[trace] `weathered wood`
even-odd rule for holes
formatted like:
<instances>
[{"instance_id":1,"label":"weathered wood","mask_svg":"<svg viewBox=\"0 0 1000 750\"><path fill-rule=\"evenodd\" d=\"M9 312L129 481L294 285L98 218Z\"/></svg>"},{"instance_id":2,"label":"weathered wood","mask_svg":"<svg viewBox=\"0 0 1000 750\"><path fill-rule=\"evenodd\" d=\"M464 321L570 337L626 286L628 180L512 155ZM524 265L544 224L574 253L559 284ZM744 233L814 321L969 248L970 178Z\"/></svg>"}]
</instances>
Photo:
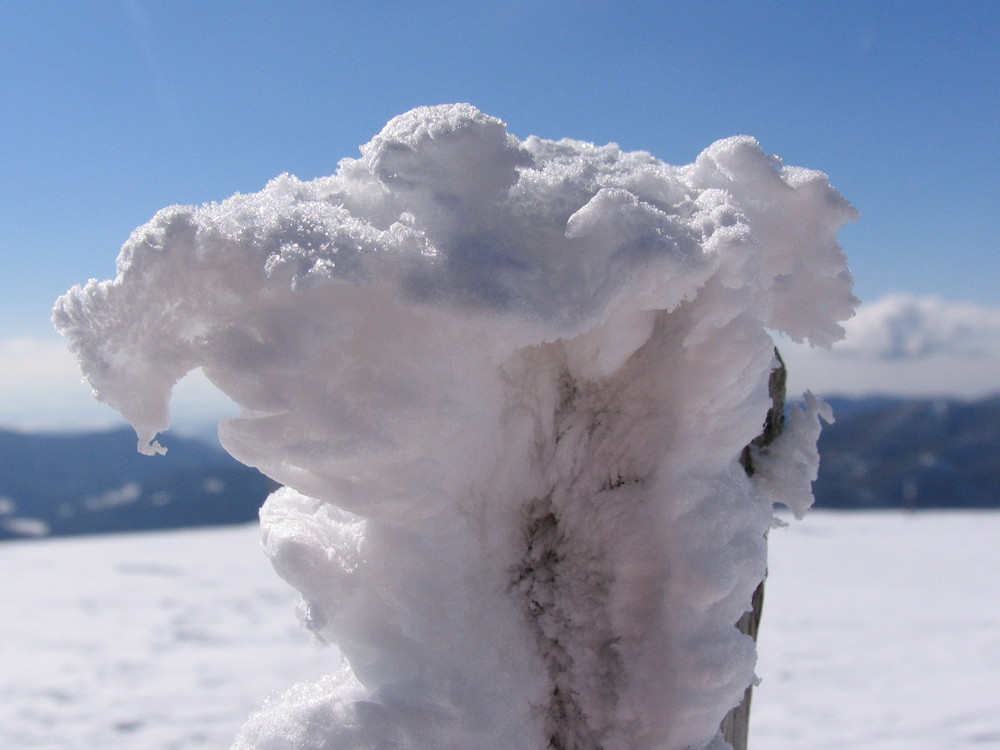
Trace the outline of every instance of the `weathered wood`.
<instances>
[{"instance_id":1,"label":"weathered wood","mask_svg":"<svg viewBox=\"0 0 1000 750\"><path fill-rule=\"evenodd\" d=\"M787 373L784 363L777 350L775 350L777 365L771 372L769 383L769 394L772 402L761 434L743 449L740 460L748 476L752 477L755 471L753 460L755 451L768 445L776 439L784 427L784 413ZM749 719L753 688L751 684L746 689L741 703L729 711L723 720L720 729L725 740L732 746L733 750L747 750ZM764 595L764 580L756 588L752 598L752 608L739 619L737 626L740 632L750 636L756 641L761 617Z\"/></svg>"}]
</instances>

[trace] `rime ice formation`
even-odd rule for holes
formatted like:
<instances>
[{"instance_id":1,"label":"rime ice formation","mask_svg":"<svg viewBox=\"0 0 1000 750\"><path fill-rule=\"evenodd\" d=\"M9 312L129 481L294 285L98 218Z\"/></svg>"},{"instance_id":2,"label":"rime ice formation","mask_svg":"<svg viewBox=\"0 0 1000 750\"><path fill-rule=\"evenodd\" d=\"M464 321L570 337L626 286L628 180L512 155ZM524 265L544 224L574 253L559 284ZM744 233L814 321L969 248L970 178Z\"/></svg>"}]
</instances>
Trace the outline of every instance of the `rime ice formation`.
<instances>
[{"instance_id":1,"label":"rime ice formation","mask_svg":"<svg viewBox=\"0 0 1000 750\"><path fill-rule=\"evenodd\" d=\"M756 475L749 480L739 464L740 451L761 431L774 348L765 328L829 347L856 304L836 232L855 212L819 172L784 166L746 136L716 142L684 168L609 145L513 138L502 122L465 104L416 109L397 118L331 177L306 182L282 175L259 192L200 207L168 207L133 234L120 252L117 279L73 288L53 312L96 393L134 424L143 450L156 452L155 434L167 428L171 387L197 366L244 410L219 428L226 449L285 485L261 510L263 545L277 572L303 593L305 625L347 657L342 672L274 699L244 727L236 748L482 750L676 750L722 746L718 724L754 677L755 645L733 627L765 572L767 532L776 500L802 514L811 500L821 405L810 399L793 414L787 433L755 459Z\"/></svg>"}]
</instances>

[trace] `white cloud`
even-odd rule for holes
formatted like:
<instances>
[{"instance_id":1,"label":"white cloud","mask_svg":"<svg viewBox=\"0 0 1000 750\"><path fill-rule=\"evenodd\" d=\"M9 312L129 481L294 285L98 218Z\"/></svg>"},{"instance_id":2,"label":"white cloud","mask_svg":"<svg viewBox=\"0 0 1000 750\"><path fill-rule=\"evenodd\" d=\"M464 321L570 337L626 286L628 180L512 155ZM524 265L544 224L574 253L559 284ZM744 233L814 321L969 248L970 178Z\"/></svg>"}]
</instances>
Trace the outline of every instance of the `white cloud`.
<instances>
[{"instance_id":1,"label":"white cloud","mask_svg":"<svg viewBox=\"0 0 1000 750\"><path fill-rule=\"evenodd\" d=\"M82 377L75 361L65 346L41 340L26 338L18 338L0 342L0 387L5 393L25 391L65 383L68 377L82 382Z\"/></svg>"},{"instance_id":2,"label":"white cloud","mask_svg":"<svg viewBox=\"0 0 1000 750\"><path fill-rule=\"evenodd\" d=\"M90 386L84 382L76 361L62 341L22 337L0 341L0 427L33 430L66 430L102 428L122 423L120 415L109 407L99 403L93 398ZM176 386L172 408L175 424L181 427L202 425L236 412L236 407L210 384L200 371L195 371Z\"/></svg>"},{"instance_id":3,"label":"white cloud","mask_svg":"<svg viewBox=\"0 0 1000 750\"><path fill-rule=\"evenodd\" d=\"M779 346L789 366L791 390L809 388L819 393L853 395L881 394L975 397L1000 391L1000 309L930 297L893 294L861 307L857 315L845 324L846 338L829 351L794 345L787 341L779 341Z\"/></svg>"},{"instance_id":4,"label":"white cloud","mask_svg":"<svg viewBox=\"0 0 1000 750\"><path fill-rule=\"evenodd\" d=\"M896 360L922 358L941 353L959 357L975 358L994 353L1000 348L1000 310L966 303L949 302L937 297L919 297L895 294L860 308L858 315L846 324L847 338L836 350L839 354L852 354Z\"/></svg>"}]
</instances>

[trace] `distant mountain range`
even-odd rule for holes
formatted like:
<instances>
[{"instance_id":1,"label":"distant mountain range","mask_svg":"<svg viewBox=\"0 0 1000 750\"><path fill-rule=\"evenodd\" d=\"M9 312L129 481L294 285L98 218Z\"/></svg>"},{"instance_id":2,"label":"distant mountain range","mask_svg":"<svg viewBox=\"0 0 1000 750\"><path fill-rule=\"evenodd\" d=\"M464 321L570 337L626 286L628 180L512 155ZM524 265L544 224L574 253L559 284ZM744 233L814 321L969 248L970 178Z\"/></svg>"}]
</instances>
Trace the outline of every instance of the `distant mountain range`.
<instances>
[{"instance_id":1,"label":"distant mountain range","mask_svg":"<svg viewBox=\"0 0 1000 750\"><path fill-rule=\"evenodd\" d=\"M168 449L167 455L151 457L136 452L136 436L130 428L103 432L68 434L43 434L0 431L0 539L146 530L239 523L256 519L260 504L277 485L254 469L242 465L218 447L201 441L167 434L159 441Z\"/></svg>"},{"instance_id":2,"label":"distant mountain range","mask_svg":"<svg viewBox=\"0 0 1000 750\"><path fill-rule=\"evenodd\" d=\"M836 424L825 426L819 441L821 462L818 480L814 485L817 507L856 509L879 508L1000 508L1000 395L976 401L882 398L858 399L827 398L834 410Z\"/></svg>"},{"instance_id":3,"label":"distant mountain range","mask_svg":"<svg viewBox=\"0 0 1000 750\"><path fill-rule=\"evenodd\" d=\"M239 523L255 520L262 501L277 485L256 471L241 464L210 442L167 434L161 438L169 453L153 458L137 454L135 433L126 428L105 432L70 434L43 434L0 431L0 539L161 529ZM1000 508L1000 400L999 396L973 402L936 399L829 399L838 421L825 427L820 439L821 469L814 487L818 507L850 509L901 508Z\"/></svg>"}]
</instances>

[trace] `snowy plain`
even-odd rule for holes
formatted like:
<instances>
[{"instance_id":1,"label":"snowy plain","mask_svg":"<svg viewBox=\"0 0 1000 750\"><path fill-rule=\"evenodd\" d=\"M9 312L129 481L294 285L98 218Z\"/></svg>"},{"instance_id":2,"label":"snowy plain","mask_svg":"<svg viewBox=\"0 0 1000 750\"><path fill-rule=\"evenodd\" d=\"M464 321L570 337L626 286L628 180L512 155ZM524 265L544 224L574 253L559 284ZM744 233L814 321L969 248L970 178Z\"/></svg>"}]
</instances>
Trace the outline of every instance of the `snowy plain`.
<instances>
[{"instance_id":1,"label":"snowy plain","mask_svg":"<svg viewBox=\"0 0 1000 750\"><path fill-rule=\"evenodd\" d=\"M179 750L228 747L245 718L272 692L335 670L340 660L336 649L317 649L295 619L295 592L273 573L259 546L256 526L9 543L0 546L0 747L28 750L126 749ZM762 680L753 701L750 746L756 750L940 750L1000 748L1000 600L996 571L1000 569L1000 512L838 513L820 511L771 534L770 571L761 634L759 672Z\"/></svg>"}]
</instances>

